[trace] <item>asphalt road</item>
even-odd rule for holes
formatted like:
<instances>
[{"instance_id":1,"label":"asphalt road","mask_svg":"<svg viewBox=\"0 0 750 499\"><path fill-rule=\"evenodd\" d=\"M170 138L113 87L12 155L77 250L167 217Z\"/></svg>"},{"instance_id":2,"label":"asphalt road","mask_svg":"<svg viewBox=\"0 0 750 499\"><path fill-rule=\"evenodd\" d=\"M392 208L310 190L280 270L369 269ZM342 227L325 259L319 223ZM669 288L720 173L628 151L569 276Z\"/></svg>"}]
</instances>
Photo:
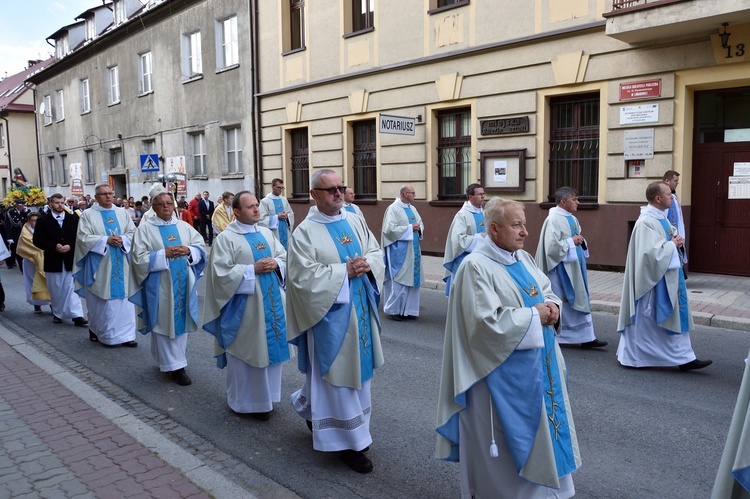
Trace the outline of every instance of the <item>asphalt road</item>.
<instances>
[{"instance_id":1,"label":"asphalt road","mask_svg":"<svg viewBox=\"0 0 750 499\"><path fill-rule=\"evenodd\" d=\"M433 460L435 407L441 362L446 300L442 291L422 290L422 316L418 321L397 323L384 319L382 338L386 363L376 374L373 384L372 445L369 453L376 471L362 476L349 470L333 456L313 451L309 431L289 404L289 395L301 386L304 379L292 362L285 366L281 400L268 423L237 417L225 406L223 373L214 364L212 338L206 333L192 333L188 346L188 372L194 381L190 387L179 387L158 371L150 355L148 337L139 337L138 349L107 349L88 341L86 329L52 324L52 314L34 315L24 299L20 272L3 268L0 272L6 292L6 311L0 314L0 321L21 336L35 336L81 364L80 377L90 372L106 378L143 403L143 408L165 421L166 415L196 435L194 452L200 453L203 439L234 458L226 465L243 464L301 496L313 498L336 497L391 497L420 498L459 497L458 465ZM598 337L611 343L605 351L586 351L566 346L564 350L569 372L569 388L584 466L573 476L579 498L708 498L718 466L750 343L750 335L743 332L701 327L691 336L698 358L712 358L715 364L701 372L680 373L677 369L625 369L616 362L616 317L607 315L594 315Z\"/></svg>"}]
</instances>

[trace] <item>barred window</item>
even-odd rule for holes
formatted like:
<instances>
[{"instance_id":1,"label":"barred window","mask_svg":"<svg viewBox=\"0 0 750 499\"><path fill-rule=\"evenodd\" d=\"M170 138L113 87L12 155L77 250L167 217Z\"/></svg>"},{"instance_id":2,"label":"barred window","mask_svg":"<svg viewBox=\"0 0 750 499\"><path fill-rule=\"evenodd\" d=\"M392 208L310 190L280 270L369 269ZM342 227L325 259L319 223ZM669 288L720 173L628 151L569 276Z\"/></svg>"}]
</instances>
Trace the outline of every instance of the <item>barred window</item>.
<instances>
[{"instance_id":1,"label":"barred window","mask_svg":"<svg viewBox=\"0 0 750 499\"><path fill-rule=\"evenodd\" d=\"M471 112L469 108L442 111L438 113L438 186L438 200L465 199L465 189L471 182Z\"/></svg>"},{"instance_id":2,"label":"barred window","mask_svg":"<svg viewBox=\"0 0 750 499\"><path fill-rule=\"evenodd\" d=\"M291 131L291 161L292 183L292 198L309 198L309 152L307 128L300 128Z\"/></svg>"},{"instance_id":3,"label":"barred window","mask_svg":"<svg viewBox=\"0 0 750 499\"><path fill-rule=\"evenodd\" d=\"M599 143L599 119L600 99L598 93L553 98L550 102L551 126L550 125L549 200L554 202L554 193L559 187L570 186L577 190L581 202L597 203L598 189Z\"/></svg>"},{"instance_id":4,"label":"barred window","mask_svg":"<svg viewBox=\"0 0 750 499\"><path fill-rule=\"evenodd\" d=\"M377 195L377 166L376 143L376 124L375 120L360 121L353 124L353 133L354 137L353 152L354 161L353 166L353 174L354 184L352 187L359 199L376 199Z\"/></svg>"}]
</instances>

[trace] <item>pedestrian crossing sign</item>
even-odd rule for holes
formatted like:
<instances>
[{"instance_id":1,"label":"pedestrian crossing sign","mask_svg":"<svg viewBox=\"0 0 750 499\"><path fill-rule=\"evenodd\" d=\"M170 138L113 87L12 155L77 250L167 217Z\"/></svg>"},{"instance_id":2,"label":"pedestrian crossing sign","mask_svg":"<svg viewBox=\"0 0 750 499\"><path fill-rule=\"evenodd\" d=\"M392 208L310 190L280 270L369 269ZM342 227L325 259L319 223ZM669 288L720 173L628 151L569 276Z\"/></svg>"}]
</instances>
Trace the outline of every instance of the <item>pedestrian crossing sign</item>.
<instances>
[{"instance_id":1,"label":"pedestrian crossing sign","mask_svg":"<svg viewBox=\"0 0 750 499\"><path fill-rule=\"evenodd\" d=\"M157 172L160 170L158 154L141 154L140 157L141 172L145 173L152 172Z\"/></svg>"}]
</instances>

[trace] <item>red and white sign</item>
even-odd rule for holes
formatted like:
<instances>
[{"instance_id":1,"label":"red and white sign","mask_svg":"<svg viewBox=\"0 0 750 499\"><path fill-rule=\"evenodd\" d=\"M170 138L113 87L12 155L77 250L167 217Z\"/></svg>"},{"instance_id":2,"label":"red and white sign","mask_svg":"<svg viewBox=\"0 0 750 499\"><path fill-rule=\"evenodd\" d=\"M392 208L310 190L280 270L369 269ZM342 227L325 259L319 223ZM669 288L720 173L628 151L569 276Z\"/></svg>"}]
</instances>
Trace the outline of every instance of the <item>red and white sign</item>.
<instances>
[{"instance_id":1,"label":"red and white sign","mask_svg":"<svg viewBox=\"0 0 750 499\"><path fill-rule=\"evenodd\" d=\"M620 84L620 101L628 100L647 99L661 96L661 79L655 79L636 82L624 83Z\"/></svg>"}]
</instances>

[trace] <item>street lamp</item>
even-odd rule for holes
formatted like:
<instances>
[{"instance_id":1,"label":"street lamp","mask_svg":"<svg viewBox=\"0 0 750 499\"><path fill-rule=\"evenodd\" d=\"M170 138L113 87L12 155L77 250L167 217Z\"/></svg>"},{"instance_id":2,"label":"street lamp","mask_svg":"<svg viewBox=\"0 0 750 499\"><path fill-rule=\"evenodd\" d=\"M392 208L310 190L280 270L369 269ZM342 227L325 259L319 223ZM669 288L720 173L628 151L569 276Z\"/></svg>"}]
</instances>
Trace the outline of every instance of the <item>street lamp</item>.
<instances>
[{"instance_id":1,"label":"street lamp","mask_svg":"<svg viewBox=\"0 0 750 499\"><path fill-rule=\"evenodd\" d=\"M731 33L727 32L727 27L729 24L728 22L724 22L723 24L722 22L722 32L718 33L721 41L721 47L726 49L728 46L729 36L730 38Z\"/></svg>"}]
</instances>

